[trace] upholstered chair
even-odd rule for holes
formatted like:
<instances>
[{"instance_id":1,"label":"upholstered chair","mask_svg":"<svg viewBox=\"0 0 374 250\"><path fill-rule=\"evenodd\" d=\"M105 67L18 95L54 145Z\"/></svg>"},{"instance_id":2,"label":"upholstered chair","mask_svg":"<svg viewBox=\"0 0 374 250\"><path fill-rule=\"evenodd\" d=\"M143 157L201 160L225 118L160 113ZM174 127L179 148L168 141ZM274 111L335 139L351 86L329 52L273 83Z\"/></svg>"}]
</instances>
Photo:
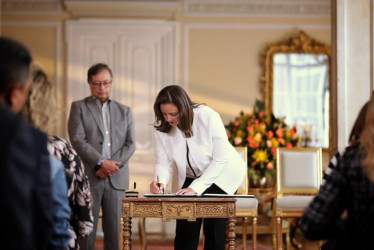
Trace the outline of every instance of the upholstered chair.
<instances>
[{"instance_id":1,"label":"upholstered chair","mask_svg":"<svg viewBox=\"0 0 374 250\"><path fill-rule=\"evenodd\" d=\"M322 150L319 148L278 148L277 150L276 199L274 207L276 220L276 227L277 249L282 249L282 235L281 231L282 227L282 219L295 218L300 218L306 208L318 192L322 179Z\"/></svg>"},{"instance_id":2,"label":"upholstered chair","mask_svg":"<svg viewBox=\"0 0 374 250\"><path fill-rule=\"evenodd\" d=\"M252 242L253 249L257 249L257 222L258 200L255 198L242 198L238 197L236 204L236 218L242 218L242 232L243 250L247 249L247 235L248 217L252 217L252 238L253 244ZM236 193L239 195L248 195L248 174L246 174L242 184ZM242 157L247 166L247 147L234 147L237 151Z\"/></svg>"}]
</instances>

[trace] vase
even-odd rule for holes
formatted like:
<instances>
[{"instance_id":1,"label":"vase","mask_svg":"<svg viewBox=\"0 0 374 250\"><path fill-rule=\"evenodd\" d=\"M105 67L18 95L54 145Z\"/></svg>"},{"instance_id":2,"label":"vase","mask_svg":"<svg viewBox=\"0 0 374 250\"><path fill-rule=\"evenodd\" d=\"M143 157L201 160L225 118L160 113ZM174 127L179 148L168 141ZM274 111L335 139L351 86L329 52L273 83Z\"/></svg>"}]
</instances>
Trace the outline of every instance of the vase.
<instances>
[{"instance_id":1,"label":"vase","mask_svg":"<svg viewBox=\"0 0 374 250\"><path fill-rule=\"evenodd\" d=\"M261 176L257 175L249 175L249 187L252 188L260 188L261 186Z\"/></svg>"},{"instance_id":2,"label":"vase","mask_svg":"<svg viewBox=\"0 0 374 250\"><path fill-rule=\"evenodd\" d=\"M265 174L266 175L261 175L259 171L258 173L257 171L255 172L251 172L248 177L249 179L249 188L273 188L275 183L273 177Z\"/></svg>"},{"instance_id":3,"label":"vase","mask_svg":"<svg viewBox=\"0 0 374 250\"><path fill-rule=\"evenodd\" d=\"M265 180L262 187L265 188L274 188L275 184L275 182L274 177L268 176L264 175L266 176L264 176Z\"/></svg>"}]
</instances>

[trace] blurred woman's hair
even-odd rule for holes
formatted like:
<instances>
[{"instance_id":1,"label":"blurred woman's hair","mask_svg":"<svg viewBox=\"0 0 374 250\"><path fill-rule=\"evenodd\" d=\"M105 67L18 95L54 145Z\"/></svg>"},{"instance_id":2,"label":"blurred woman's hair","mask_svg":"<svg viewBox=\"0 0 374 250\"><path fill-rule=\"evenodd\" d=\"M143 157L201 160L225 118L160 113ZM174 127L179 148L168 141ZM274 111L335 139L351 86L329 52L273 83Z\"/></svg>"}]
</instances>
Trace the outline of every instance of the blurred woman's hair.
<instances>
[{"instance_id":1,"label":"blurred woman's hair","mask_svg":"<svg viewBox=\"0 0 374 250\"><path fill-rule=\"evenodd\" d=\"M369 104L369 101L364 104L359 113L351 130L348 141L350 146L355 146L359 144L360 142L361 134L365 126L365 120Z\"/></svg>"},{"instance_id":2,"label":"blurred woman's hair","mask_svg":"<svg viewBox=\"0 0 374 250\"><path fill-rule=\"evenodd\" d=\"M54 94L54 89L46 74L40 67L36 65L32 65L31 69L31 73L32 83L28 97L22 111L23 116L27 119L30 124L44 132L48 134L54 134L54 132L56 121L56 102Z\"/></svg>"},{"instance_id":3,"label":"blurred woman's hair","mask_svg":"<svg viewBox=\"0 0 374 250\"><path fill-rule=\"evenodd\" d=\"M363 164L364 170L369 180L373 183L374 183L374 98L371 98L368 105L367 110L367 112L365 120L365 124L361 135L360 144L363 150L364 155L363 160Z\"/></svg>"}]
</instances>

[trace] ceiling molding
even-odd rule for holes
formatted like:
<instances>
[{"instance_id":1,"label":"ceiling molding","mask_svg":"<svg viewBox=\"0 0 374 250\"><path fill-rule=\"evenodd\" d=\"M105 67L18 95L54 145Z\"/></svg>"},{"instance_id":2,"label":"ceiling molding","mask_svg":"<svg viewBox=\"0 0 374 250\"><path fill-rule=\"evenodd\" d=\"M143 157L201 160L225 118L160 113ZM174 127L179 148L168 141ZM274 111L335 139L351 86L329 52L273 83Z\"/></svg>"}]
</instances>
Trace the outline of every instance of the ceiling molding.
<instances>
[{"instance_id":1,"label":"ceiling molding","mask_svg":"<svg viewBox=\"0 0 374 250\"><path fill-rule=\"evenodd\" d=\"M290 17L294 16L301 17L312 17L316 16L321 17L330 17L331 5L330 0L255 0L184 0L184 15L187 16L279 16Z\"/></svg>"},{"instance_id":2,"label":"ceiling molding","mask_svg":"<svg viewBox=\"0 0 374 250\"><path fill-rule=\"evenodd\" d=\"M123 17L159 17L169 18L174 17L176 13L179 9L180 5L177 0L152 0L154 1L146 0L118 0L106 1L100 0L96 1L82 0L65 0L64 5L67 11L70 12L73 16L80 17L94 17L107 16L114 17L112 16Z\"/></svg>"},{"instance_id":3,"label":"ceiling molding","mask_svg":"<svg viewBox=\"0 0 374 250\"><path fill-rule=\"evenodd\" d=\"M61 1L57 0L2 0L1 3L1 10L3 13L12 12L36 12L40 13L41 12L53 12L60 11L61 9Z\"/></svg>"},{"instance_id":4,"label":"ceiling molding","mask_svg":"<svg viewBox=\"0 0 374 250\"><path fill-rule=\"evenodd\" d=\"M58 11L65 10L75 17L140 17L145 18L149 17L166 18L173 18L179 10L183 10L183 15L188 16L259 16L302 17L330 17L331 5L330 0L1 0L1 9L3 13L23 12L27 12L31 14L46 13L52 13Z\"/></svg>"}]
</instances>

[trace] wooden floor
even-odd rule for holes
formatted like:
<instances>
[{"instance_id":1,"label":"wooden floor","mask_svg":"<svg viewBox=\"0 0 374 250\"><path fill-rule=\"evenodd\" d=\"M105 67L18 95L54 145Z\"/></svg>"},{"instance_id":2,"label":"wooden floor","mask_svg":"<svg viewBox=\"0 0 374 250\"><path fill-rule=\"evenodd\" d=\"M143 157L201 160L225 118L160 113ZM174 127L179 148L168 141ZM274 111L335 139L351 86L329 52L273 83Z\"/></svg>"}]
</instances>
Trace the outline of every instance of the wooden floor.
<instances>
[{"instance_id":1,"label":"wooden floor","mask_svg":"<svg viewBox=\"0 0 374 250\"><path fill-rule=\"evenodd\" d=\"M174 249L173 244L174 236L172 235L166 236L150 235L146 237L148 238L147 250L170 250ZM259 250L269 250L273 249L273 243L271 235L258 235L257 248ZM318 242L310 241L306 240L299 232L296 236L297 241L303 245L301 249L308 250L315 250L319 249ZM140 249L139 244L139 238L135 234L132 239L133 242L132 249L136 250ZM98 238L95 244L95 250L103 250L103 242L102 238ZM243 249L243 243L242 245L241 235L238 235L236 241L236 249ZM247 250L252 249L251 235L248 235ZM202 243L200 243L198 250L203 250ZM291 246L290 249L296 249Z\"/></svg>"}]
</instances>

